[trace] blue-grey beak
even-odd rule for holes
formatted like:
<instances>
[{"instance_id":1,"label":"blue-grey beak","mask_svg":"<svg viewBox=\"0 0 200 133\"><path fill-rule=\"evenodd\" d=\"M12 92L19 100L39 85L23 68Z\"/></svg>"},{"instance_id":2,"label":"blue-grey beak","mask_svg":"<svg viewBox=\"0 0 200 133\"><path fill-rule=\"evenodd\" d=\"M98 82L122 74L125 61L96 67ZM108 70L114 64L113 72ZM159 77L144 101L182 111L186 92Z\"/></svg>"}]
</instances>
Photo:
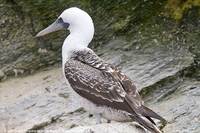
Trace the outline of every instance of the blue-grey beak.
<instances>
[{"instance_id":1,"label":"blue-grey beak","mask_svg":"<svg viewBox=\"0 0 200 133\"><path fill-rule=\"evenodd\" d=\"M66 29L69 27L69 23L64 22L62 18L57 19L54 23L53 23L43 30L39 32L36 36L36 37L40 37L45 35L59 30Z\"/></svg>"}]
</instances>

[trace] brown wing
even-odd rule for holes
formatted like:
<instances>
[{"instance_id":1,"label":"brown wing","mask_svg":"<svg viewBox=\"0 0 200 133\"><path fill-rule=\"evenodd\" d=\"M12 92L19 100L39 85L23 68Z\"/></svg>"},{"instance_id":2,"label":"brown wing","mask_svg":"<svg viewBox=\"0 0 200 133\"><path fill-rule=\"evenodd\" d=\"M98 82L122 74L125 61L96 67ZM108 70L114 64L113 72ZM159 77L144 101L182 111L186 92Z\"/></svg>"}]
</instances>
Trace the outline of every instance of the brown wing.
<instances>
[{"instance_id":1,"label":"brown wing","mask_svg":"<svg viewBox=\"0 0 200 133\"><path fill-rule=\"evenodd\" d=\"M111 86L115 86L113 91L117 91L115 93L119 95L123 95L122 99L121 100L125 101L125 96L132 100L132 105L136 108L134 109L140 108L143 103L137 89L131 80L124 74L118 69L110 64L106 63L91 50L90 49L86 49L86 50L76 52L74 57L76 57L73 59L81 62L86 65L92 67L90 68L95 68L96 72L97 70L104 75L103 79L110 79L110 81L108 82L112 83L113 82L115 84L110 84ZM106 85L105 88L103 89L106 89Z\"/></svg>"},{"instance_id":2,"label":"brown wing","mask_svg":"<svg viewBox=\"0 0 200 133\"><path fill-rule=\"evenodd\" d=\"M98 105L106 106L116 108L114 109L126 110L127 112L131 112L131 109L128 111L128 107L124 106L124 102L125 96L126 93L118 82L118 81L111 77L106 73L102 73L102 71L85 64L84 63L74 59L70 59L65 65L65 75L69 82L71 86L78 94L87 99Z\"/></svg>"}]
</instances>

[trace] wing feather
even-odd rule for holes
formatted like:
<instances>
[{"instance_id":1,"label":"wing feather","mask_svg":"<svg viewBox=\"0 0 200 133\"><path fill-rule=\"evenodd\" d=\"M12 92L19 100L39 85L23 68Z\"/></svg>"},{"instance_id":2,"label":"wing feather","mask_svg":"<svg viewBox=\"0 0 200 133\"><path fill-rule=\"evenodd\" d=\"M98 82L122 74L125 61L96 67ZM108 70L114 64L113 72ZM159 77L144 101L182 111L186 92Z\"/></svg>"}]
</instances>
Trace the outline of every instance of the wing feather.
<instances>
[{"instance_id":1,"label":"wing feather","mask_svg":"<svg viewBox=\"0 0 200 133\"><path fill-rule=\"evenodd\" d=\"M125 95L128 95L135 107L139 109L140 107L143 103L135 85L134 84L129 78L118 69L112 65L105 62L92 51L93 50L88 49L86 50L81 51L74 53L76 54L76 58L75 59L90 66L99 70L107 77L105 78L110 78L111 81L115 81L113 82L118 86L112 91L116 91L111 93L116 93L122 97L124 102Z\"/></svg>"},{"instance_id":2,"label":"wing feather","mask_svg":"<svg viewBox=\"0 0 200 133\"><path fill-rule=\"evenodd\" d=\"M87 65L82 63L82 62L72 59L68 61L65 66L65 75L73 89L78 93L80 92L78 91L83 91L88 93L88 95L84 95L84 96L86 99L89 94L95 95L97 97L102 99L103 100L107 100L111 102L123 102L124 99L122 94L121 96L116 90L118 90L123 91L117 82L117 80L114 80L111 78L106 74L104 74L100 71Z\"/></svg>"}]
</instances>

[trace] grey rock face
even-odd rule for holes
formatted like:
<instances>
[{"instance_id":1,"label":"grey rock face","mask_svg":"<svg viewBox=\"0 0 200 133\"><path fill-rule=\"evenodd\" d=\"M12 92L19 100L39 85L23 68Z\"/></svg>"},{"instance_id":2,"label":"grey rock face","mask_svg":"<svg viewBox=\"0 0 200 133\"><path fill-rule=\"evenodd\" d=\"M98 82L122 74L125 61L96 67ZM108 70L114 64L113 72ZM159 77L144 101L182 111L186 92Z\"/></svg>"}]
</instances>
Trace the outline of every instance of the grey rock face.
<instances>
[{"instance_id":1,"label":"grey rock face","mask_svg":"<svg viewBox=\"0 0 200 133\"><path fill-rule=\"evenodd\" d=\"M0 4L0 30L1 28L0 37L0 71L4 74L4 78L0 77L3 80L10 76L17 76L30 74L32 73L39 68L50 65L55 64L55 62L57 62L61 60L61 58L56 58L61 56L59 56L60 51L59 50L52 48L51 44L47 43L48 42L44 43L46 47L43 47L43 45L41 45L42 39L40 39L40 41L34 37L36 33L37 26L33 28L33 21L30 15L29 15L24 12L23 13L23 8L18 5L15 1L1 1ZM63 43L60 42L58 46L59 46ZM53 49L55 50L54 52L52 49ZM57 53L55 52L56 51L59 52Z\"/></svg>"},{"instance_id":2,"label":"grey rock face","mask_svg":"<svg viewBox=\"0 0 200 133\"><path fill-rule=\"evenodd\" d=\"M155 48L160 47L167 47L173 51L175 49L188 49L194 53L199 63L199 31L200 27L199 22L199 8L192 10L186 14L181 25L174 22L162 15L165 10L165 4L168 2L152 0L152 1L130 0L126 1L121 0L117 1L104 1L102 2L97 0L91 1L64 0L60 1L47 1L43 0L35 1L31 1L23 0L19 1L15 0L0 0L0 30L1 28L0 37L0 69L5 75L3 79L5 79L11 76L17 76L30 74L39 69L61 62L61 46L64 39L68 33L64 32L55 33L43 38L36 39L35 37L36 33L47 26L56 19L56 17L65 9L69 7L76 6L81 8L89 13L93 18L95 25L95 35L92 43L91 44L92 47L98 47L106 46L110 40L116 40L120 39L124 41L129 42L124 45L119 45L118 49L121 48L126 51L133 50L141 50L150 47ZM107 49L112 49L112 42ZM152 56L147 54L146 56Z\"/></svg>"},{"instance_id":3,"label":"grey rock face","mask_svg":"<svg viewBox=\"0 0 200 133\"><path fill-rule=\"evenodd\" d=\"M193 60L193 56L191 53L184 49L173 49L173 50L166 48L160 48L159 46L155 47L150 47L146 50L145 48L141 50L133 49L129 51L123 51L125 50L121 49L129 43L121 40L114 40L102 49L99 50L102 57L109 61L117 66L121 67L122 71L124 72L135 81L135 83L139 90L140 90L147 87L152 85L161 80L174 75L180 71L192 65L194 58ZM135 48L138 46L132 47ZM109 48L111 47L112 49Z\"/></svg>"},{"instance_id":4,"label":"grey rock face","mask_svg":"<svg viewBox=\"0 0 200 133\"><path fill-rule=\"evenodd\" d=\"M167 126L164 129L165 132L172 132L177 133L182 132L187 133L191 132L192 133L198 133L200 130L199 125L200 115L199 111L200 107L199 100L200 100L199 93L200 81L190 80L187 79L181 82L180 82L178 86L170 86L175 89L173 93L169 94L161 99L159 101L152 97L152 95L150 99L147 100L152 101L149 103L152 108L159 111L166 119L167 117L168 122Z\"/></svg>"},{"instance_id":5,"label":"grey rock face","mask_svg":"<svg viewBox=\"0 0 200 133\"><path fill-rule=\"evenodd\" d=\"M69 130L70 131L64 132L67 133L128 133L132 132L137 133L145 133L146 131L138 125L134 123L115 123L111 124L103 124L92 126L87 126L74 128Z\"/></svg>"}]
</instances>

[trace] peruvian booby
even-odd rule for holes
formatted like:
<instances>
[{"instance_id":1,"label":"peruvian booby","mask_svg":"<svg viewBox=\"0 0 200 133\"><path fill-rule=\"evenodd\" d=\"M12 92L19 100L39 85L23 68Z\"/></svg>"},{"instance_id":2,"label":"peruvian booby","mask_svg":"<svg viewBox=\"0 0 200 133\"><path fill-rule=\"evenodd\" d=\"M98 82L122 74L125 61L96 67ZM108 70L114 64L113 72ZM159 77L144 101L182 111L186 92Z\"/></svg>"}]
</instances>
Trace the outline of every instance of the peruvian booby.
<instances>
[{"instance_id":1,"label":"peruvian booby","mask_svg":"<svg viewBox=\"0 0 200 133\"><path fill-rule=\"evenodd\" d=\"M63 29L67 29L71 32L64 41L62 48L62 64L64 75L73 89L78 95L81 103L84 108L91 113L96 114L105 118L108 120L121 121L132 121L134 120L150 131L155 133L159 133L161 132L157 127L155 123L152 119L153 118L160 120L164 122L166 120L145 106L138 92L136 87L130 79L123 73L117 68L112 65L107 63L95 54L88 46L92 39L94 34L94 27L93 22L90 16L84 11L76 7L72 7L63 11L56 21L45 29L39 32L36 36L37 37L43 36L49 33Z\"/></svg>"}]
</instances>

